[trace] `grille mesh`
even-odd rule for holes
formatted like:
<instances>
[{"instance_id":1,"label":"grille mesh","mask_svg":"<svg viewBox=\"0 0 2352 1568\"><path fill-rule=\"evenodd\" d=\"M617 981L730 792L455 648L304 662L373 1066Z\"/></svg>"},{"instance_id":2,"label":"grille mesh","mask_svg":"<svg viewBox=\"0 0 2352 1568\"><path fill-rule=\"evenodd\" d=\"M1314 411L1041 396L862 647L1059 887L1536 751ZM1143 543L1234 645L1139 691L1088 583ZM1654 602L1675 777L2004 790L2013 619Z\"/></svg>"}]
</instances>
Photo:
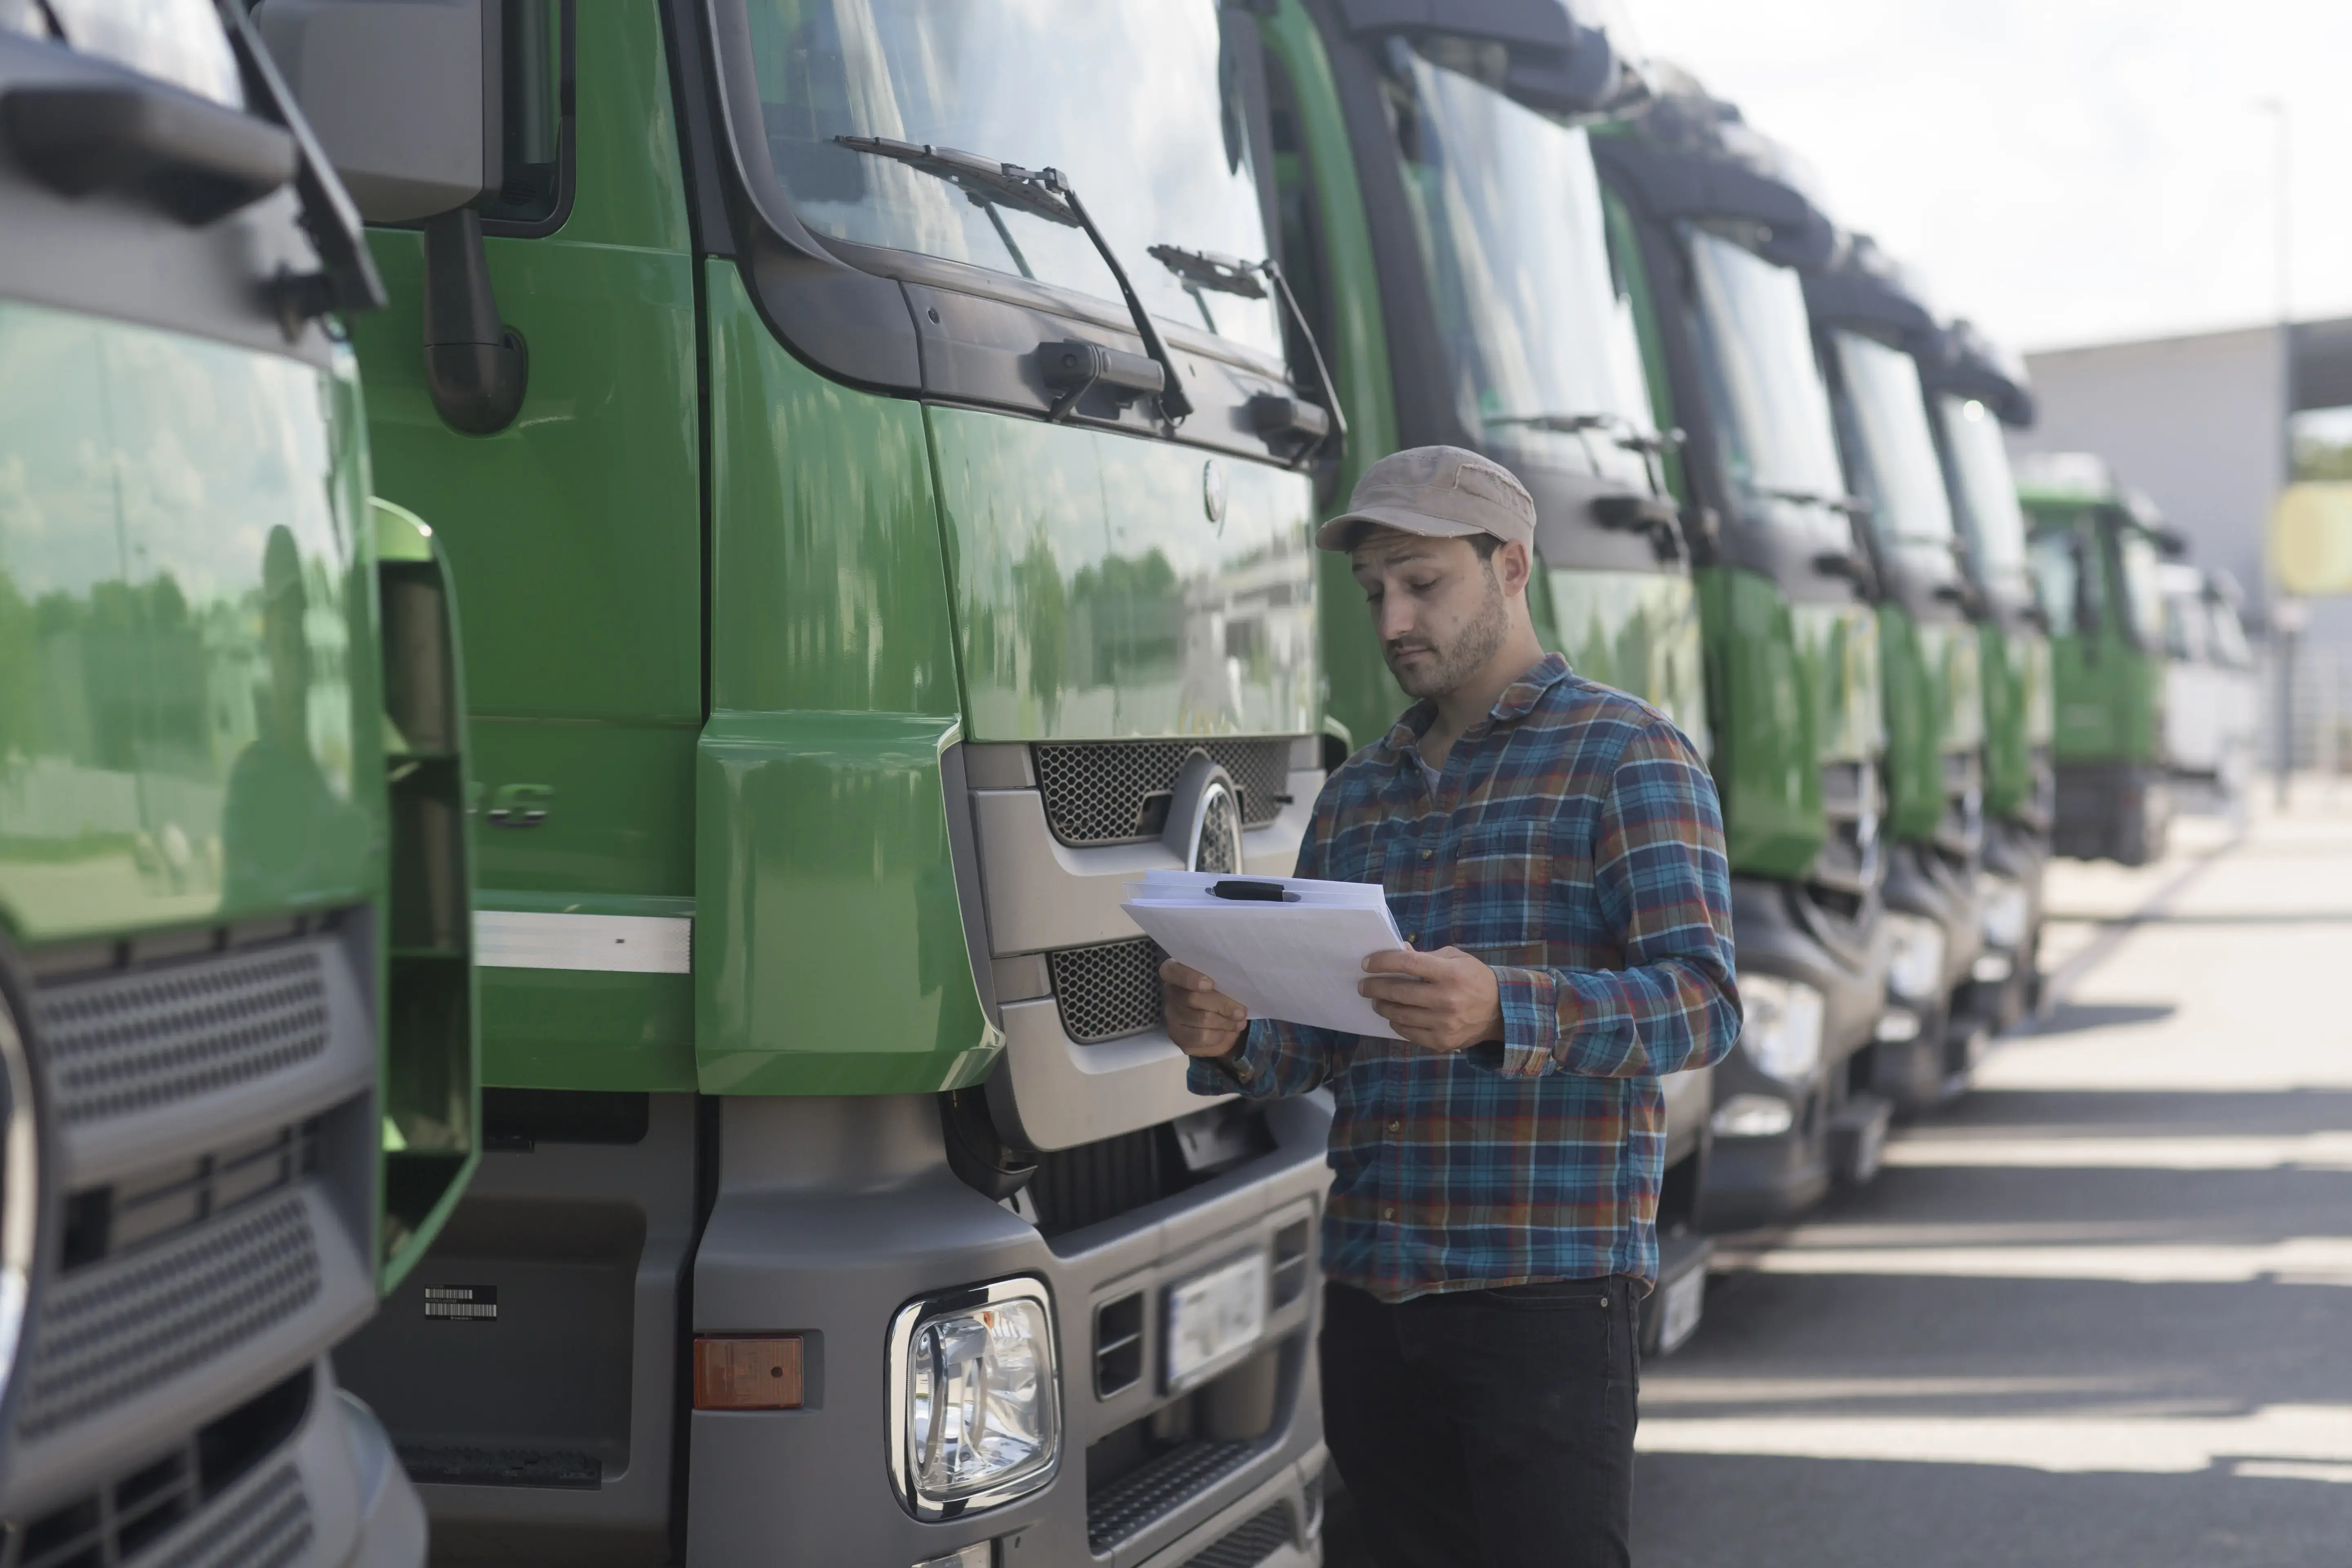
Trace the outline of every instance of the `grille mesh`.
<instances>
[{"instance_id":1,"label":"grille mesh","mask_svg":"<svg viewBox=\"0 0 2352 1568\"><path fill-rule=\"evenodd\" d=\"M320 1056L329 1045L331 1017L323 955L316 946L228 956L41 988L33 1005L53 1063L57 1110L69 1125L129 1114L261 1078Z\"/></svg>"},{"instance_id":2,"label":"grille mesh","mask_svg":"<svg viewBox=\"0 0 2352 1568\"><path fill-rule=\"evenodd\" d=\"M323 1268L307 1206L299 1190L121 1259L68 1277L53 1287L40 1315L18 1427L33 1442L149 1390L226 1352L291 1316L320 1294Z\"/></svg>"},{"instance_id":3,"label":"grille mesh","mask_svg":"<svg viewBox=\"0 0 2352 1568\"><path fill-rule=\"evenodd\" d=\"M296 1470L289 1465L275 1471L251 1494L226 1510L165 1556L157 1559L151 1568L285 1568L299 1560L313 1542L313 1527L307 1497Z\"/></svg>"},{"instance_id":4,"label":"grille mesh","mask_svg":"<svg viewBox=\"0 0 2352 1568\"><path fill-rule=\"evenodd\" d=\"M1098 1043L1141 1033L1161 1025L1163 1010L1159 968L1166 954L1148 937L1121 942L1058 951L1046 954L1053 987L1064 1028L1071 1039L1082 1044Z\"/></svg>"},{"instance_id":5,"label":"grille mesh","mask_svg":"<svg viewBox=\"0 0 2352 1568\"><path fill-rule=\"evenodd\" d=\"M1290 1510L1286 1504L1277 1502L1262 1510L1187 1562L1184 1568L1255 1568L1292 1541Z\"/></svg>"},{"instance_id":6,"label":"grille mesh","mask_svg":"<svg viewBox=\"0 0 2352 1568\"><path fill-rule=\"evenodd\" d=\"M1061 841L1076 846L1138 842L1153 836L1144 818L1148 804L1171 790L1188 757L1202 751L1230 774L1241 797L1244 826L1260 826L1278 816L1286 793L1290 741L1269 739L1037 744L1032 751L1050 826Z\"/></svg>"},{"instance_id":7,"label":"grille mesh","mask_svg":"<svg viewBox=\"0 0 2352 1568\"><path fill-rule=\"evenodd\" d=\"M1087 1502L1087 1529L1090 1547L1097 1555L1132 1536L1241 1468L1260 1450L1255 1442L1203 1440L1187 1442L1098 1489L1090 1489ZM1192 1560L1194 1563L1221 1561L1209 1556L1259 1521L1255 1518ZM1283 1514L1283 1541L1288 1540L1286 1510L1278 1504L1274 1511ZM1234 1560L1246 1566L1261 1559L1246 1557Z\"/></svg>"}]
</instances>

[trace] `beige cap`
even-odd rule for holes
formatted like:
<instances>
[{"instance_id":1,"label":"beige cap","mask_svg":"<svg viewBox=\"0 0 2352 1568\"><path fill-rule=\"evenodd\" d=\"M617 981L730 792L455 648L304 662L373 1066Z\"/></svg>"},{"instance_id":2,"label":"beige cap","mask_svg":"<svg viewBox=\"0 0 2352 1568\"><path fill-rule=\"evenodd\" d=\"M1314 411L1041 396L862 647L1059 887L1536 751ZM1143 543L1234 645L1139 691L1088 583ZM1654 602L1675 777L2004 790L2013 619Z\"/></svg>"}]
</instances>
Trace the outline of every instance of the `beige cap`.
<instances>
[{"instance_id":1,"label":"beige cap","mask_svg":"<svg viewBox=\"0 0 2352 1568\"><path fill-rule=\"evenodd\" d=\"M1315 537L1318 548L1334 551L1347 550L1346 537L1356 523L1368 522L1426 536L1456 537L1485 533L1533 547L1536 509L1529 492L1509 470L1474 452L1457 447L1439 445L1410 448L1381 458L1367 469L1352 491L1349 511L1324 523Z\"/></svg>"}]
</instances>

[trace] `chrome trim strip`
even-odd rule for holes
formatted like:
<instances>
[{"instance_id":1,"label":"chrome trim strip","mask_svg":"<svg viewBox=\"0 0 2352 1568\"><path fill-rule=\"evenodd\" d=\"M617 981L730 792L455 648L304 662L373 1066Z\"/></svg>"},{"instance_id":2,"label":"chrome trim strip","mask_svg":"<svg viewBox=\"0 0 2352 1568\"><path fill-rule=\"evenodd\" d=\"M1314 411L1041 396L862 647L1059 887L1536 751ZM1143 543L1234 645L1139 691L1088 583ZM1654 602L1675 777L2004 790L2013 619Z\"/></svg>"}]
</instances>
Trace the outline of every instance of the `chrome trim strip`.
<instances>
[{"instance_id":1,"label":"chrome trim strip","mask_svg":"<svg viewBox=\"0 0 2352 1568\"><path fill-rule=\"evenodd\" d=\"M474 915L477 964L485 967L650 973L690 974L693 923L691 918L561 913L480 910Z\"/></svg>"}]
</instances>

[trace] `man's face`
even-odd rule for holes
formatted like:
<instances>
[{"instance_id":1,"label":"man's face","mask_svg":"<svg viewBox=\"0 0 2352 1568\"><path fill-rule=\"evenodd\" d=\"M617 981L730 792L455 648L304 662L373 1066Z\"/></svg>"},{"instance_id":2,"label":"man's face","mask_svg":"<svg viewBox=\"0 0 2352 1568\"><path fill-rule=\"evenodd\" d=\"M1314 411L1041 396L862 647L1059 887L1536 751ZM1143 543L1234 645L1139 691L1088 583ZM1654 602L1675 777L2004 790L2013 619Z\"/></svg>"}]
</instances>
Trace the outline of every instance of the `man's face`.
<instances>
[{"instance_id":1,"label":"man's face","mask_svg":"<svg viewBox=\"0 0 2352 1568\"><path fill-rule=\"evenodd\" d=\"M1507 545L1484 561L1467 538L1432 538L1381 528L1350 553L1351 569L1366 595L1387 665L1403 690L1416 698L1440 698L1462 686L1492 659L1511 632L1510 605L1503 577L1524 579L1512 552L1525 553L1521 545Z\"/></svg>"}]
</instances>

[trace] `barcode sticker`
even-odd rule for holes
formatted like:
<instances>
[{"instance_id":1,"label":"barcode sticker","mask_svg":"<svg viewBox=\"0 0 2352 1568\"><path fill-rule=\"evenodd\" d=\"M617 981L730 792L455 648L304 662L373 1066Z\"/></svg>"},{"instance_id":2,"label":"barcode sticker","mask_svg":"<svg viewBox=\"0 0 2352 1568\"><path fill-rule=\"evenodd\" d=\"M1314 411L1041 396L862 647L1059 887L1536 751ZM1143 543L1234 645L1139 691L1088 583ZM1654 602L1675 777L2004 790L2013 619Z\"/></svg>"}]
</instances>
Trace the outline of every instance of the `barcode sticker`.
<instances>
[{"instance_id":1,"label":"barcode sticker","mask_svg":"<svg viewBox=\"0 0 2352 1568\"><path fill-rule=\"evenodd\" d=\"M424 1287L424 1315L426 1319L457 1321L490 1321L499 1318L498 1289L495 1286L443 1286Z\"/></svg>"}]
</instances>

